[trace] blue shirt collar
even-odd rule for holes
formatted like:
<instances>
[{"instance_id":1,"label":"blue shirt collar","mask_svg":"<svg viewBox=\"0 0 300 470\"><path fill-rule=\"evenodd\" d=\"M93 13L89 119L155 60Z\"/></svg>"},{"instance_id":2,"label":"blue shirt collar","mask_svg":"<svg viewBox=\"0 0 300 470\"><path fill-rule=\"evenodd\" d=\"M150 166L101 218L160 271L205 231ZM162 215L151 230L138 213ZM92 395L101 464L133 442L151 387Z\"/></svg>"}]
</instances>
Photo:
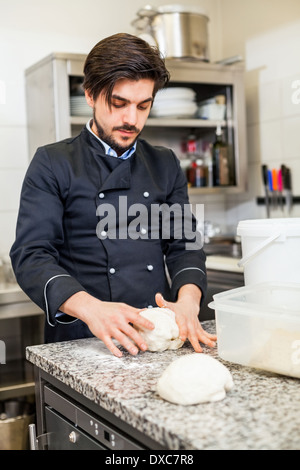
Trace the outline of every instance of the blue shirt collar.
<instances>
[{"instance_id":1,"label":"blue shirt collar","mask_svg":"<svg viewBox=\"0 0 300 470\"><path fill-rule=\"evenodd\" d=\"M113 149L96 135L92 130L90 126L90 121L88 121L86 125L87 129L99 140L104 147L105 151L105 154L108 155L125 160L126 159L128 158L135 152L136 148L136 141L134 144L131 148L126 151L120 156L118 156L114 149Z\"/></svg>"}]
</instances>

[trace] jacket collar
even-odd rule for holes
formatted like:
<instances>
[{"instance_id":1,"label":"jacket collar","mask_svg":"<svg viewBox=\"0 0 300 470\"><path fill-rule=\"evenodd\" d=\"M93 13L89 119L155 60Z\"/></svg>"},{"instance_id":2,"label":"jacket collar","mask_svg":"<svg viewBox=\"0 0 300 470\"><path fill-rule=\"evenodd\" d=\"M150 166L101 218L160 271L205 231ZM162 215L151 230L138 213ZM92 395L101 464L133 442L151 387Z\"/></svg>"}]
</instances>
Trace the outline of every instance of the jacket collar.
<instances>
[{"instance_id":1,"label":"jacket collar","mask_svg":"<svg viewBox=\"0 0 300 470\"><path fill-rule=\"evenodd\" d=\"M131 158L135 158L134 155L130 158L125 160L119 160L110 156L106 156L104 147L100 141L90 132L89 132L85 126L82 131L83 138L88 142L89 148L94 157L99 160L101 165L101 161L104 163L102 159L113 159L113 167L112 169L104 181L103 180L101 186L98 190L102 191L116 189L129 189L131 186L131 167L130 162Z\"/></svg>"}]
</instances>

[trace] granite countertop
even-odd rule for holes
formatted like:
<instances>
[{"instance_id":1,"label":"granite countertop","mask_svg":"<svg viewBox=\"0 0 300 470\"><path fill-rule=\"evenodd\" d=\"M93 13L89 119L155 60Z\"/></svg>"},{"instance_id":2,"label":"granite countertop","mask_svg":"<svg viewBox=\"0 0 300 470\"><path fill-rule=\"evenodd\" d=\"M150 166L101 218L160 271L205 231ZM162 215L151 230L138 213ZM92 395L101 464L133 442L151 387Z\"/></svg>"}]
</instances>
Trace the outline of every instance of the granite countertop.
<instances>
[{"instance_id":1,"label":"granite countertop","mask_svg":"<svg viewBox=\"0 0 300 470\"><path fill-rule=\"evenodd\" d=\"M121 359L111 355L102 342L95 338L45 345L31 346L27 348L27 359L31 362L57 379L114 414L143 433L162 444L165 449L178 450L186 449L227 450L300 450L300 406L299 379L282 376L229 363L218 358L217 349L204 348L204 353L213 356L225 364L231 371L235 385L223 401L189 406L175 405L163 400L155 391L157 381L168 364L180 356L193 352L188 342L180 350L157 353L145 352L132 356L126 351ZM215 332L215 321L203 322L203 327L210 332Z\"/></svg>"}]
</instances>

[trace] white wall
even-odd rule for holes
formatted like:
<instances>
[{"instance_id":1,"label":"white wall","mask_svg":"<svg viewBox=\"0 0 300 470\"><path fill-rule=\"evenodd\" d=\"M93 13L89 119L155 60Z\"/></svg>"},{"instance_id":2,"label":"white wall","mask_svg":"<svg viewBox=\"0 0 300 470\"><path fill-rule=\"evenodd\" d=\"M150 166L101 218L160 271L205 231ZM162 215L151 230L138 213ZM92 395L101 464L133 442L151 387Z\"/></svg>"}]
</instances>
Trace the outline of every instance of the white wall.
<instances>
[{"instance_id":1,"label":"white wall","mask_svg":"<svg viewBox=\"0 0 300 470\"><path fill-rule=\"evenodd\" d=\"M0 228L0 255L8 252L13 241L21 186L25 171L28 165L26 115L24 83L24 70L52 52L63 52L86 53L102 38L118 32L126 32L135 33L130 23L135 17L137 11L149 2L142 0L132 0L128 3L121 0L112 0L108 2L97 0L0 0ZM211 54L212 59L220 54L218 0L187 0L186 4L201 6L206 10L210 18ZM154 7L172 2L157 1L150 2ZM6 89L4 94L3 83Z\"/></svg>"},{"instance_id":2,"label":"white wall","mask_svg":"<svg viewBox=\"0 0 300 470\"><path fill-rule=\"evenodd\" d=\"M222 18L223 52L224 56L240 54L245 58L245 73L249 171L249 187L247 192L238 198L229 198L227 216L228 220L237 222L242 219L266 217L265 208L256 206L255 197L264 195L261 174L261 164L265 163L271 168L279 168L282 163L290 167L292 171L293 190L295 195L300 195L300 104L292 103L292 96L295 91L291 85L300 79L300 0L220 0L220 14ZM292 217L300 217L300 205L296 205L291 213ZM272 217L282 217L281 210L272 211Z\"/></svg>"}]
</instances>

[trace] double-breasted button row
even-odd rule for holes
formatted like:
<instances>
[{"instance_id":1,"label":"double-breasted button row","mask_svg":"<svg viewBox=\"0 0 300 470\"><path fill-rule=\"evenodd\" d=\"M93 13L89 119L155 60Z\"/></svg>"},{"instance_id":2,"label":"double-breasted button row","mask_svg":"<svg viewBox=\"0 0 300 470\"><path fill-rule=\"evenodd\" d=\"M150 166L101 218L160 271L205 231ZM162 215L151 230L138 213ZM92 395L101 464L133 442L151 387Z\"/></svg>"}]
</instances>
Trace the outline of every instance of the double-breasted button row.
<instances>
[{"instance_id":1,"label":"double-breasted button row","mask_svg":"<svg viewBox=\"0 0 300 470\"><path fill-rule=\"evenodd\" d=\"M147 270L149 271L153 271L154 268L153 265L149 264L148 266L147 264ZM112 267L109 269L109 273L111 274L115 274L116 270L116 269Z\"/></svg>"},{"instance_id":2,"label":"double-breasted button row","mask_svg":"<svg viewBox=\"0 0 300 470\"><path fill-rule=\"evenodd\" d=\"M100 232L101 237L104 238L107 236L107 232L104 230ZM141 228L140 232L143 236L144 235L147 233L147 229L143 228Z\"/></svg>"},{"instance_id":3,"label":"double-breasted button row","mask_svg":"<svg viewBox=\"0 0 300 470\"><path fill-rule=\"evenodd\" d=\"M106 196L105 195L103 192L100 192L98 195L99 198L102 199ZM147 191L146 190L143 194L144 197L147 198L150 196L149 192Z\"/></svg>"}]
</instances>

